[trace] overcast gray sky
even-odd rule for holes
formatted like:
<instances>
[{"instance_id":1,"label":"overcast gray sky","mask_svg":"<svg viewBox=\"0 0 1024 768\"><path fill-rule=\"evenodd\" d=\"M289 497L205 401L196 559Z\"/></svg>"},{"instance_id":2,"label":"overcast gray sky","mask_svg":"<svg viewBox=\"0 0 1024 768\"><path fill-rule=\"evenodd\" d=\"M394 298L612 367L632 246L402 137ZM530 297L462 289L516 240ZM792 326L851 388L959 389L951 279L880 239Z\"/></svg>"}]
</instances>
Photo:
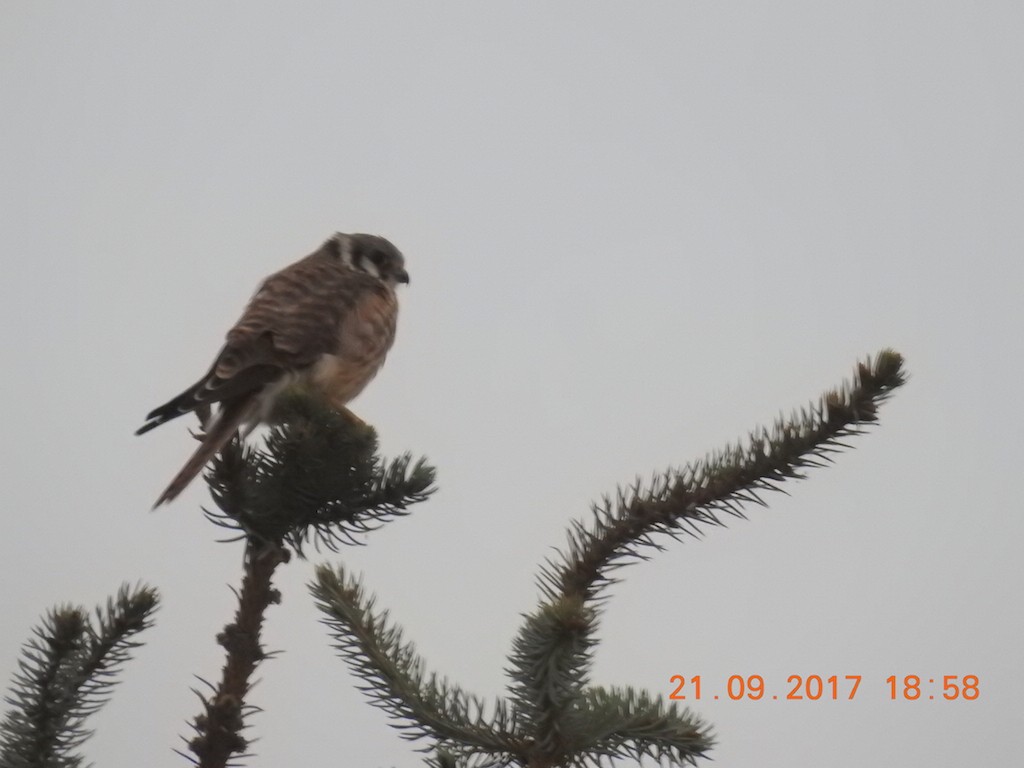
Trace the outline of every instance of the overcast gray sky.
<instances>
[{"instance_id":1,"label":"overcast gray sky","mask_svg":"<svg viewBox=\"0 0 1024 768\"><path fill-rule=\"evenodd\" d=\"M142 416L202 374L258 281L340 230L385 234L406 253L413 284L403 292L399 336L385 369L353 408L378 428L385 453L422 452L438 467L440 491L430 502L338 557L363 576L434 668L488 698L504 692L503 665L521 614L535 605L535 569L596 497L639 474L684 464L838 385L862 356L889 345L904 353L913 379L882 411L882 426L766 509L628 569L605 611L594 681L669 693L671 675L698 675L719 691L731 674L762 674L774 694L791 674L863 675L856 701L701 701L695 708L717 726L717 766L1002 766L1024 751L1020 503L1024 162L1024 12L1018 2L862 2L533 3L2 3L0 43L3 403L0 673L8 678L32 623L54 602L100 603L125 579L158 585L165 603L86 750L97 766L184 764L171 750L197 710L192 674L215 678L222 658L213 636L229 618L241 557L197 511L209 499L201 483L155 514L148 507L192 448L182 422L136 439ZM313 565L295 561L279 578L284 604L269 611L267 645L285 653L259 670L256 765L419 766L420 759L356 690L346 665L334 656L305 589ZM888 702L886 676L979 675L980 700Z\"/></svg>"}]
</instances>

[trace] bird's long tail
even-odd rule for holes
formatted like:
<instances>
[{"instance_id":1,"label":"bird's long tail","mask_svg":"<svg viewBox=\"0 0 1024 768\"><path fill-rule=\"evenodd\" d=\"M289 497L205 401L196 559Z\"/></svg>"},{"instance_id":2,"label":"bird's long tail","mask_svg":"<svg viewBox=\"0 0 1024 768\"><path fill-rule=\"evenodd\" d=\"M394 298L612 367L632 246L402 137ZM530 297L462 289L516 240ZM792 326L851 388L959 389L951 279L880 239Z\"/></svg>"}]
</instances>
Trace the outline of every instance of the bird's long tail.
<instances>
[{"instance_id":1,"label":"bird's long tail","mask_svg":"<svg viewBox=\"0 0 1024 768\"><path fill-rule=\"evenodd\" d=\"M153 509L176 498L202 470L205 465L215 456L232 437L241 425L250 416L255 404L253 397L243 397L230 403L224 404L217 416L207 430L200 446L173 479L155 503Z\"/></svg>"}]
</instances>

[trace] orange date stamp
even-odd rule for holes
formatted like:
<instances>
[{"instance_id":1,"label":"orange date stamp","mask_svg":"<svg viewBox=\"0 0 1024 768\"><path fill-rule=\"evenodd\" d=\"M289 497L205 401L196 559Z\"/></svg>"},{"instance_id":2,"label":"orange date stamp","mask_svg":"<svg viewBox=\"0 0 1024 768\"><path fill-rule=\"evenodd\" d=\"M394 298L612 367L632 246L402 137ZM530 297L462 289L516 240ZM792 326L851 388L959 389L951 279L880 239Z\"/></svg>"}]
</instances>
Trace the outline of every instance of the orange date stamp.
<instances>
[{"instance_id":1,"label":"orange date stamp","mask_svg":"<svg viewBox=\"0 0 1024 768\"><path fill-rule=\"evenodd\" d=\"M862 675L788 675L784 684L771 691L762 675L731 675L721 684L706 689L702 675L689 676L674 675L669 679L673 688L669 695L669 700L701 701L708 700L757 701L761 700L818 701L854 700L861 688ZM919 700L974 701L980 697L980 681L977 675L946 675L927 677L911 674L902 676L891 675L885 679L885 690L890 700L915 701Z\"/></svg>"}]
</instances>

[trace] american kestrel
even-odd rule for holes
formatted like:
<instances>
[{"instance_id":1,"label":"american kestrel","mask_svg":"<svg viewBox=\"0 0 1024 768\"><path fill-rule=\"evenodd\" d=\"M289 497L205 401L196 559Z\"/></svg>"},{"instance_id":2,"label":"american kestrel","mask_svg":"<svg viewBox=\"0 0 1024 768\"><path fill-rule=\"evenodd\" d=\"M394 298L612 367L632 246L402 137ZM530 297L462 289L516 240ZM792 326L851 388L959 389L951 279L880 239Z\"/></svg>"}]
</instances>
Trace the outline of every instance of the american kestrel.
<instances>
[{"instance_id":1,"label":"american kestrel","mask_svg":"<svg viewBox=\"0 0 1024 768\"><path fill-rule=\"evenodd\" d=\"M336 233L315 252L265 279L228 335L210 370L195 384L165 404L153 410L135 434L142 434L185 413L197 411L205 422L211 404L220 404L217 413L206 426L202 443L158 499L154 507L174 499L241 427L251 428L268 418L276 395L295 383L322 397L327 404L340 411L361 392L379 370L394 340L398 308L395 290L398 283L409 283L402 253L388 240L375 235Z\"/></svg>"}]
</instances>

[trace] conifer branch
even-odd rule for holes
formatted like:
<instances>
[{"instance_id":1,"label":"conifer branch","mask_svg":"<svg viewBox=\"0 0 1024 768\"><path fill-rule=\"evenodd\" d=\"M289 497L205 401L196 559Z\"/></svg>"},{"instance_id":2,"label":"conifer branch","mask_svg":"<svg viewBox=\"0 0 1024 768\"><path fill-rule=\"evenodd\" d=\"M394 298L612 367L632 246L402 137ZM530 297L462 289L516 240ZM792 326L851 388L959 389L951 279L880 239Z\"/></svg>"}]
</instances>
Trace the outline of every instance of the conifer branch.
<instances>
[{"instance_id":1,"label":"conifer branch","mask_svg":"<svg viewBox=\"0 0 1024 768\"><path fill-rule=\"evenodd\" d=\"M227 446L213 462L206 477L219 512L207 512L208 517L221 526L270 542L284 542L301 555L303 545L311 539L336 551L340 544L358 543L357 535L366 533L395 518L408 514L409 507L430 497L436 473L422 458L414 462L408 453L387 463L377 454L378 442L376 432L350 414L336 412L297 391L278 397L274 417L278 422L269 431L263 447L249 447L236 440Z\"/></svg>"},{"instance_id":2,"label":"conifer branch","mask_svg":"<svg viewBox=\"0 0 1024 768\"><path fill-rule=\"evenodd\" d=\"M858 366L854 381L826 394L817 403L768 430L754 432L745 445L731 446L685 468L655 476L648 486L639 482L595 506L593 524L572 523L567 551L541 571L543 603L525 619L510 656L511 703L498 702L490 722L483 715L483 704L445 681L424 672L424 663L384 612L374 613L374 601L365 597L358 581L322 567L312 590L342 653L363 681L362 689L393 718L408 738L429 737L436 751L427 763L436 768L484 768L512 764L530 768L551 768L569 765L596 765L623 758L638 761L647 756L669 765L693 765L714 745L710 729L699 717L644 692L588 687L602 588L613 581L613 570L663 547L655 536L697 535L704 525L720 525L722 513L742 517L745 504L765 505L760 493L778 489L785 480L803 477L806 469L827 464L850 436L859 434L877 420L877 409L906 379L900 355L888 349Z\"/></svg>"},{"instance_id":3,"label":"conifer branch","mask_svg":"<svg viewBox=\"0 0 1024 768\"><path fill-rule=\"evenodd\" d=\"M227 652L220 682L200 697L204 710L191 723L196 735L187 744L194 757L184 755L203 768L220 768L243 756L250 743L243 736L247 715L257 709L246 702L252 676L258 664L268 656L260 641L264 614L270 604L280 602L280 594L271 587L275 569L290 559L291 550L302 556L302 546L311 539L334 550L342 543L359 543L355 537L408 512L408 508L433 493L434 470L422 458L414 463L408 454L386 463L377 453L378 442L375 431L350 414L337 412L298 391L281 395L275 403L274 424L261 447L248 446L236 437L214 460L206 477L219 512L206 512L208 519L246 539L244 574L235 617L216 638Z\"/></svg>"},{"instance_id":4,"label":"conifer branch","mask_svg":"<svg viewBox=\"0 0 1024 768\"><path fill-rule=\"evenodd\" d=\"M95 625L91 622L85 609L73 606L59 606L49 611L33 631L36 637L26 644L10 693L5 700L11 707L0 725L0 767L11 768L35 766L74 767L82 764L83 758L73 753L92 733L83 726L87 717L101 708L109 699L120 668L131 657L131 650L140 644L132 638L152 624L151 617L158 604L158 595L154 589L140 585L134 588L124 584L113 599L108 600L105 610L97 608Z\"/></svg>"},{"instance_id":5,"label":"conifer branch","mask_svg":"<svg viewBox=\"0 0 1024 768\"><path fill-rule=\"evenodd\" d=\"M490 718L486 717L484 702L434 674L427 674L424 662L411 643L404 641L401 629L390 623L386 611L375 613L375 599L366 596L358 579L347 575L341 566L335 570L320 566L311 590L336 642L335 647L362 681L359 688L370 697L372 703L389 714L397 728L409 739L428 738L437 746L457 754L483 752L504 763L523 749L523 744L513 733L511 721L503 705L498 705Z\"/></svg>"},{"instance_id":6,"label":"conifer branch","mask_svg":"<svg viewBox=\"0 0 1024 768\"><path fill-rule=\"evenodd\" d=\"M579 743L575 745L574 753L585 757L588 763L599 767L601 758L628 758L638 761L646 755L659 762L673 765L696 764L696 758L705 756L714 744L710 728L702 719L687 709L679 710L674 703L666 707L663 701L645 692L631 689L613 689L593 688L579 701L577 722L581 724Z\"/></svg>"},{"instance_id":7,"label":"conifer branch","mask_svg":"<svg viewBox=\"0 0 1024 768\"><path fill-rule=\"evenodd\" d=\"M562 753L567 747L566 740L575 727L575 705L588 682L593 648L596 642L593 636L597 621L596 610L586 606L579 599L567 598L543 605L527 618L514 642L508 672L512 680L511 692L522 726L531 733L541 749L548 754Z\"/></svg>"},{"instance_id":8,"label":"conifer branch","mask_svg":"<svg viewBox=\"0 0 1024 768\"><path fill-rule=\"evenodd\" d=\"M751 433L746 444L730 446L680 470L655 476L647 486L638 481L629 488L618 490L614 501L608 497L592 507L593 518L590 527L574 520L567 548L557 563L550 560L542 570L539 586L548 601L577 596L588 602L615 579L610 572L634 560L645 560L651 551L663 548L653 537L663 534L676 538L683 534L697 535L701 526L722 524L721 513L744 517L742 507L753 504L765 506L760 493L779 490L784 480L804 478L806 469L832 462L832 455L847 446L844 439L860 434L877 421L877 409L906 379L900 354L885 349L874 358L858 365L853 383L826 393L818 402L787 419L778 419L771 430L763 429Z\"/></svg>"},{"instance_id":9,"label":"conifer branch","mask_svg":"<svg viewBox=\"0 0 1024 768\"><path fill-rule=\"evenodd\" d=\"M497 757L484 753L457 753L440 748L424 760L425 764L431 768L508 768L511 763L506 759Z\"/></svg>"},{"instance_id":10,"label":"conifer branch","mask_svg":"<svg viewBox=\"0 0 1024 768\"><path fill-rule=\"evenodd\" d=\"M277 566L288 561L288 551L279 546L268 546L250 538L246 542L245 569L241 590L237 591L238 605L234 621L226 626L216 639L227 652L220 682L207 697L200 694L204 712L195 718L192 727L196 734L188 743L189 750L197 757L181 754L203 768L224 768L233 757L243 757L249 743L241 733L246 726L245 716L255 709L246 703L246 697L251 687L250 680L256 668L268 655L262 646L261 635L265 610L269 605L280 601L280 594L272 588L272 578Z\"/></svg>"}]
</instances>

